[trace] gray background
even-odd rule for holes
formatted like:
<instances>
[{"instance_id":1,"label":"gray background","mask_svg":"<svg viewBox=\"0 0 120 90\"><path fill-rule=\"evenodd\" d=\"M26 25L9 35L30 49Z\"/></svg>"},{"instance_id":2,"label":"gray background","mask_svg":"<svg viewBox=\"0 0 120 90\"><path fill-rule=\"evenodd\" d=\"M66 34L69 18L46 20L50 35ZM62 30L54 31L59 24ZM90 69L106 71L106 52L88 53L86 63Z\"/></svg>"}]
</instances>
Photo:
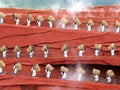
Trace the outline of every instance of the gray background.
<instances>
[{"instance_id":1,"label":"gray background","mask_svg":"<svg viewBox=\"0 0 120 90\"><path fill-rule=\"evenodd\" d=\"M0 0L0 8L4 8L2 7L7 8L7 7L10 8L21 8L36 9L42 9L55 8L53 9L58 8L69 8L73 6L75 6L76 3L80 3L81 6L96 6L109 5L116 4L120 4L120 0Z\"/></svg>"}]
</instances>

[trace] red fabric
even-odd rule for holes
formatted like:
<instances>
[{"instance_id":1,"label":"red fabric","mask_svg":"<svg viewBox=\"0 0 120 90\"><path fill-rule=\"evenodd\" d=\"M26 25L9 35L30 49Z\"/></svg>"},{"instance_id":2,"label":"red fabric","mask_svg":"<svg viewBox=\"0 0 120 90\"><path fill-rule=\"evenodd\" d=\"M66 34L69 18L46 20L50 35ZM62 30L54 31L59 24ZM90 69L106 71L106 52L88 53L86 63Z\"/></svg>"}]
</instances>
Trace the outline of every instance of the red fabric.
<instances>
[{"instance_id":1,"label":"red fabric","mask_svg":"<svg viewBox=\"0 0 120 90\"><path fill-rule=\"evenodd\" d=\"M93 32L95 31L90 32L82 30L78 31L70 30L51 29L42 27L40 28L36 27L18 26L1 25L0 30L1 35L0 36L0 46L5 45L3 44L8 45L9 49L7 55L8 53L8 60L13 59L14 59L15 55L13 52L13 48L17 45L21 46L22 50L22 55L20 59L21 62L23 62L23 60L29 60L29 58L25 58L23 57L28 57L26 50L26 48L30 45L34 45L35 47L35 57L33 61L30 62L34 63L38 63L40 64L49 63L47 62L54 64L54 63L58 64L62 63L61 64L67 63L65 64L74 64L79 61L82 63L91 64L97 64L114 65L118 66L119 64L119 58L118 56L120 55L119 50L120 50L119 45L120 35L115 33L109 32ZM101 51L101 53L99 57L95 57L94 54L94 44L95 44L98 43L103 44L103 51ZM43 52L41 51L41 47L46 44L50 47L49 53L49 57L47 61L46 62L44 57L43 59ZM110 56L110 52L108 48L109 45L113 42L117 44L117 51L115 56L113 57ZM83 44L82 43L86 45L86 50L83 57L78 57L78 53L77 46L81 44ZM68 53L68 58L63 58L63 52L61 51L61 47L65 44L68 44L70 47L70 49ZM42 61L40 62L39 63L39 58ZM11 29L12 27L12 31Z\"/></svg>"},{"instance_id":2,"label":"red fabric","mask_svg":"<svg viewBox=\"0 0 120 90\"><path fill-rule=\"evenodd\" d=\"M117 18L115 19L119 18L115 16L117 15L118 16L120 12L119 11L120 5L113 5L109 6L103 6L93 7L89 7L81 9L82 10L75 13L76 12L71 13L75 15L72 16L87 17L96 17L103 18L101 17L109 18L107 17ZM64 9L58 10L58 11L57 15L54 11L55 10L48 9L50 10L37 10L23 9L16 9L12 8L14 9L8 8L1 8L0 10L1 12L5 12L6 14L11 15L14 13L29 14L29 13L32 14L37 15L35 16L40 15L46 15L44 16L53 15L59 17L64 16L68 16L70 17L71 15L68 10Z\"/></svg>"},{"instance_id":3,"label":"red fabric","mask_svg":"<svg viewBox=\"0 0 120 90\"><path fill-rule=\"evenodd\" d=\"M115 85L111 84L100 83L88 82L82 82L66 80L54 79L56 78L61 78L59 70L59 67L62 65L82 64L94 64L109 65L118 66L120 65L119 61L120 39L120 35L113 32L115 32L114 22L117 20L120 21L120 18L117 18L120 12L116 12L113 10L118 10L120 6L118 5L114 5L116 6L97 7L93 7L87 8L91 11L85 11L79 12L72 14L70 13L66 10L59 10L58 14L56 16L55 13L51 10L37 10L15 9L5 9L1 8L0 11L2 11L6 14L5 23L0 25L0 46L5 45L3 44L8 45L9 49L7 53L7 58L3 60L6 64L6 67L4 69L4 73L6 74L0 75L0 89L3 90L49 90L71 90L69 89L78 90L102 90L106 89L113 90L119 90L120 86L116 84ZM51 74L54 78L50 79L42 78L45 77L45 65L47 64L49 63L55 66L55 73ZM36 63L40 65L42 70L40 74L37 76L42 76L40 77L33 78L32 79L30 69L31 71L31 66ZM94 44L102 44L104 45L103 50L100 54L100 56L95 58L94 53ZM26 54L26 48L30 45L34 45L35 47L35 54L33 58L34 59L30 59L29 60L27 52ZM18 72L19 75L15 76L13 74L13 65L18 62L21 62L23 66L23 70ZM16 59L14 54L13 52L13 48L17 45L21 46L22 50L22 54L20 59ZM60 26L59 22L61 17L65 16L69 19L69 23L67 25L67 29L61 29ZM117 44L117 48L116 55L113 57L110 56L110 51L108 50L108 46L112 43L116 43ZM99 32L100 30L99 31L100 22L104 19L108 22L109 25L106 30L110 32ZM77 31L73 30L73 25L72 27L73 20L76 16L77 17L81 20L82 24ZM81 44L85 44L86 46L86 50L83 57L78 57L78 53L77 46ZM56 20L54 23L54 26L51 30L48 26L47 18L50 14L51 15L55 16ZM47 58L43 58L43 52L41 51L41 47L46 44L50 47L49 53L49 57ZM35 20L31 25L30 27L26 26L26 14L29 14L28 13L32 14L35 19ZM14 20L12 16L13 13L19 13L23 16L22 17L20 24L16 26ZM63 51L62 53L61 48L64 44L68 44L70 47L70 49L68 53L68 58L64 58L63 55ZM46 20L42 23L42 27L37 27L36 20L37 15L42 15L45 19ZM87 31L86 24L89 19L93 20L95 24L92 31L90 32ZM111 10L108 8L112 8Z\"/></svg>"},{"instance_id":4,"label":"red fabric","mask_svg":"<svg viewBox=\"0 0 120 90\"><path fill-rule=\"evenodd\" d=\"M13 87L15 87L19 89L15 89L16 90L20 90L19 88L20 88L20 87L17 87L17 86L21 85L21 87L21 88L24 87L24 89L21 90L25 90L29 90L29 89L27 89L28 88L31 86L27 86L29 87L26 86L29 85L30 85L36 88L35 90L43 90L44 89L48 90L48 88L50 89L51 87L51 90L56 90L56 88L58 89L69 90L71 88L74 90L80 90L78 89L85 90L99 90L104 89L115 90L119 90L120 88L120 86L118 85L106 84L102 83L86 82L73 81L71 82L67 80L63 80L51 79L35 78L28 77L22 76L18 76L4 75L0 75L0 79L2 83L0 83L0 86L5 86L5 88L9 86L12 88ZM33 90L35 89L30 89L31 90ZM37 87L34 86L38 85L37 86ZM7 90L8 90L8 89L4 89ZM25 85L26 87L25 89L25 87ZM6 83L7 82L9 83ZM11 90L13 89L10 89Z\"/></svg>"}]
</instances>

